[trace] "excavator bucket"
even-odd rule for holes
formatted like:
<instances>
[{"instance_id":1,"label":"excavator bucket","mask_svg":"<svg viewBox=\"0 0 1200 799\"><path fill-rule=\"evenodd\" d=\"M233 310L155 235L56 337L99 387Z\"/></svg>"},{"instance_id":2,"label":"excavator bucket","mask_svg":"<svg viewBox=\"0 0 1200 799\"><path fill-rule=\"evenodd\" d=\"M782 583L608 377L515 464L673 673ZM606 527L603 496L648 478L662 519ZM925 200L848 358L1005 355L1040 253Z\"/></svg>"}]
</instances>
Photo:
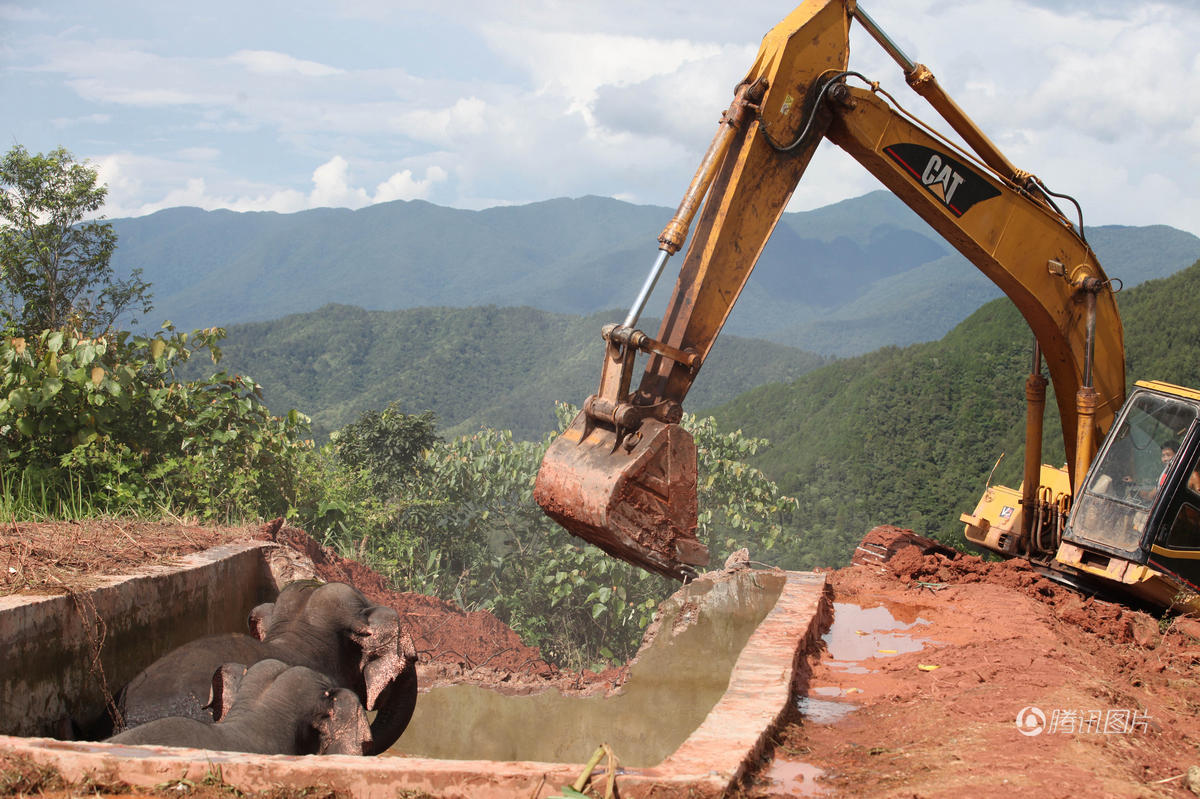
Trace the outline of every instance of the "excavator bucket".
<instances>
[{"instance_id":1,"label":"excavator bucket","mask_svg":"<svg viewBox=\"0 0 1200 799\"><path fill-rule=\"evenodd\" d=\"M697 540L697 452L691 435L678 425L645 418L637 430L621 437L610 427L590 425L582 412L548 449L535 480L534 498L546 513L569 531L614 556L654 572L681 580L695 575L695 567L708 563L708 549Z\"/></svg>"}]
</instances>

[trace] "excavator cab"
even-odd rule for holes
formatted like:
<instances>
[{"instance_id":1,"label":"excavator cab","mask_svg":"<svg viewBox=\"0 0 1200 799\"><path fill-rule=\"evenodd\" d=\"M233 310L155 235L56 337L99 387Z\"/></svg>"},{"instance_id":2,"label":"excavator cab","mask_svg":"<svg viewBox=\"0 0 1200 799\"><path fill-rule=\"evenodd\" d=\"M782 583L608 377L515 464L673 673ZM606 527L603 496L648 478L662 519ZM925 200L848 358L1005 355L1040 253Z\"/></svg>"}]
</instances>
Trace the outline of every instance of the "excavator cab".
<instances>
[{"instance_id":1,"label":"excavator cab","mask_svg":"<svg viewBox=\"0 0 1200 799\"><path fill-rule=\"evenodd\" d=\"M1065 528L1055 561L1081 572L1123 584L1127 591L1161 607L1181 603L1181 596L1198 591L1200 584L1200 392L1160 382L1139 381L1086 475Z\"/></svg>"}]
</instances>

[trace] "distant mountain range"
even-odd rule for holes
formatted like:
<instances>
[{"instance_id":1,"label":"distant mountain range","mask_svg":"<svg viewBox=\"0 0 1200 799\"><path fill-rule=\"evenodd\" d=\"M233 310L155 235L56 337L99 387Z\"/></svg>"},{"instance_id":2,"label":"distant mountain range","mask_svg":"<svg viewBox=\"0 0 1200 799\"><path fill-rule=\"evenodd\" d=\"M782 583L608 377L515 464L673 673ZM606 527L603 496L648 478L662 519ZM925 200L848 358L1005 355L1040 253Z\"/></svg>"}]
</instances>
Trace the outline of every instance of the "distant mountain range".
<instances>
[{"instance_id":1,"label":"distant mountain range","mask_svg":"<svg viewBox=\"0 0 1200 799\"><path fill-rule=\"evenodd\" d=\"M112 264L121 275L139 267L153 287L155 306L150 322L170 319L183 329L275 319L336 303L374 310L397 310L423 307L526 306L554 313L584 315L630 305L656 254L656 238L672 210L586 196L477 211L450 209L419 201L385 203L356 210L320 209L291 214L169 209L145 217L111 220L120 242ZM785 214L729 320L726 331L839 357L887 346L937 339L999 291L892 195L883 190L808 212ZM1109 274L1121 278L1127 287L1176 272L1200 257L1200 238L1166 226L1089 228L1088 237ZM660 313L672 289L666 277L647 312Z\"/></svg>"}]
</instances>

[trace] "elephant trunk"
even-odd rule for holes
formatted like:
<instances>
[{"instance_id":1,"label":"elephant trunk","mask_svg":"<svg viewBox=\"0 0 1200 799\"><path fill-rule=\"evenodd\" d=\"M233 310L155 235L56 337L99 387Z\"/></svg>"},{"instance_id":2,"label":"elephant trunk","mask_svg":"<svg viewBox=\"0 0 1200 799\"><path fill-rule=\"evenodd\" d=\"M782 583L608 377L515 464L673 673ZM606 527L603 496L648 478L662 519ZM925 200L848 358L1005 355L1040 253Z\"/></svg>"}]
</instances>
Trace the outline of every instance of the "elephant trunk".
<instances>
[{"instance_id":1,"label":"elephant trunk","mask_svg":"<svg viewBox=\"0 0 1200 799\"><path fill-rule=\"evenodd\" d=\"M416 652L412 638L402 627L398 614L393 609L376 606L367 615L367 623L355 631L355 637L360 643L362 655L359 666L365 691L364 706L369 710L377 710L377 715L371 729L373 741L373 753L377 754L387 750L401 735L411 719L415 706L417 693Z\"/></svg>"},{"instance_id":2,"label":"elephant trunk","mask_svg":"<svg viewBox=\"0 0 1200 799\"><path fill-rule=\"evenodd\" d=\"M367 753L373 755L382 754L396 742L409 724L414 711L417 697L418 681L414 662L409 662L405 670L379 694L376 717L370 728L372 742Z\"/></svg>"}]
</instances>

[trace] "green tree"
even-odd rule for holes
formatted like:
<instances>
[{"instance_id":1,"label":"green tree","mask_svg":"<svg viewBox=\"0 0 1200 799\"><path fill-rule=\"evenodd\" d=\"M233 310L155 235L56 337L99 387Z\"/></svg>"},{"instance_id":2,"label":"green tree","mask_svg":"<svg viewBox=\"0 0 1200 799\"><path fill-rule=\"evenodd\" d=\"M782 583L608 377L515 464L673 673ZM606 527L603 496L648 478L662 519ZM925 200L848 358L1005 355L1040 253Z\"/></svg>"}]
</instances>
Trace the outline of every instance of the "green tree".
<instances>
[{"instance_id":1,"label":"green tree","mask_svg":"<svg viewBox=\"0 0 1200 799\"><path fill-rule=\"evenodd\" d=\"M420 414L406 414L400 410L400 401L393 401L382 411L371 410L364 413L353 423L332 435L333 451L338 460L350 469L365 472L370 485L377 494L386 495L399 491L404 481L420 465L423 452L440 440L436 431L436 417L430 410Z\"/></svg>"},{"instance_id":2,"label":"green tree","mask_svg":"<svg viewBox=\"0 0 1200 799\"><path fill-rule=\"evenodd\" d=\"M117 279L109 261L116 247L116 236L108 222L83 220L102 206L108 189L99 183L96 170L61 147L45 154L32 154L17 144L0 159L0 303L5 323L17 333L35 337L41 330L58 330L69 326L90 336L107 330L122 313L138 309L145 314L151 309L149 287L136 269L127 280Z\"/></svg>"}]
</instances>

